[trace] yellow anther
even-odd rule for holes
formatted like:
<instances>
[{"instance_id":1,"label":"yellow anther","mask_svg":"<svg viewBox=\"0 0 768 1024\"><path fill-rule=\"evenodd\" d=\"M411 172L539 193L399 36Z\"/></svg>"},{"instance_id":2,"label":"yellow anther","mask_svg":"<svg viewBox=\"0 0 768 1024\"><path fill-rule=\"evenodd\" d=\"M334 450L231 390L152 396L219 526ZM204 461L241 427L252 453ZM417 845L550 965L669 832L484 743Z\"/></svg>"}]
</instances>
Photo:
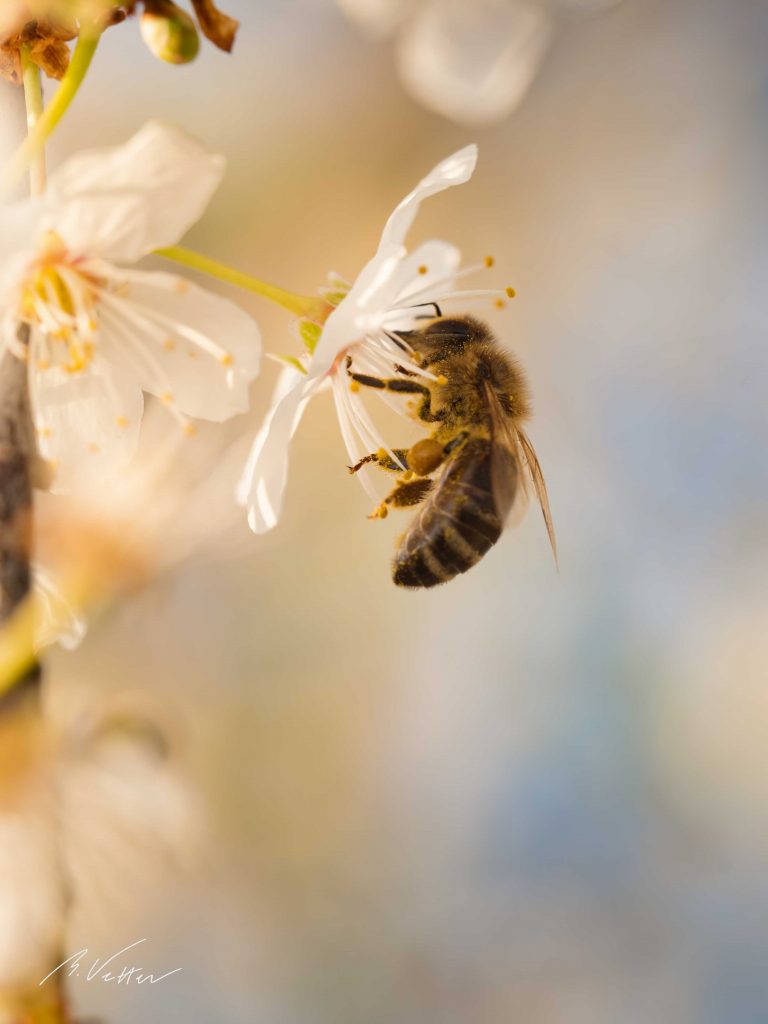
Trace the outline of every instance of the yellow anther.
<instances>
[{"instance_id":1,"label":"yellow anther","mask_svg":"<svg viewBox=\"0 0 768 1024\"><path fill-rule=\"evenodd\" d=\"M428 267L425 265L420 265L418 268L418 273L421 275L425 275L428 271Z\"/></svg>"},{"instance_id":2,"label":"yellow anther","mask_svg":"<svg viewBox=\"0 0 768 1024\"><path fill-rule=\"evenodd\" d=\"M349 384L349 389L352 393L356 393L360 391L360 386L359 382L355 380L351 380Z\"/></svg>"},{"instance_id":3,"label":"yellow anther","mask_svg":"<svg viewBox=\"0 0 768 1024\"><path fill-rule=\"evenodd\" d=\"M516 296L516 292L514 288L510 286L505 289L506 296L510 298L514 298Z\"/></svg>"},{"instance_id":4,"label":"yellow anther","mask_svg":"<svg viewBox=\"0 0 768 1024\"><path fill-rule=\"evenodd\" d=\"M224 353L220 358L221 364L225 366L230 366L233 364L234 360L233 356L229 353Z\"/></svg>"},{"instance_id":5,"label":"yellow anther","mask_svg":"<svg viewBox=\"0 0 768 1024\"><path fill-rule=\"evenodd\" d=\"M166 338L162 344L164 349L169 352L175 350L176 346L176 341L172 338Z\"/></svg>"},{"instance_id":6,"label":"yellow anther","mask_svg":"<svg viewBox=\"0 0 768 1024\"><path fill-rule=\"evenodd\" d=\"M115 424L118 428L123 429L128 426L128 421L126 417L122 415L118 415L115 419Z\"/></svg>"},{"instance_id":7,"label":"yellow anther","mask_svg":"<svg viewBox=\"0 0 768 1024\"><path fill-rule=\"evenodd\" d=\"M490 268L494 266L495 262L495 258L489 255L484 258L484 265L486 268Z\"/></svg>"}]
</instances>

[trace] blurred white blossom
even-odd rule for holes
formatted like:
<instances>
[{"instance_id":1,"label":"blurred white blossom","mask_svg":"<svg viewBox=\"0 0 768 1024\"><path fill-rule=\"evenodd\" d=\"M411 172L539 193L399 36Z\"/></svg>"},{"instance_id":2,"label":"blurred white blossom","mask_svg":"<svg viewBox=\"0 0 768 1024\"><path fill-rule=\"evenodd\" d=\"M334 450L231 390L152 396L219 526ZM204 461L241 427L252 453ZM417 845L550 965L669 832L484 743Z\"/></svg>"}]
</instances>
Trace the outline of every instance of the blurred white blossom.
<instances>
[{"instance_id":1,"label":"blurred white blossom","mask_svg":"<svg viewBox=\"0 0 768 1024\"><path fill-rule=\"evenodd\" d=\"M470 124L491 123L505 118L519 105L538 71L554 32L556 11L592 13L615 5L619 0L557 0L552 4L541 0L337 0L342 10L369 30L379 35L396 35L396 58L402 81L412 96L426 107L456 122Z\"/></svg>"},{"instance_id":2,"label":"blurred white blossom","mask_svg":"<svg viewBox=\"0 0 768 1024\"><path fill-rule=\"evenodd\" d=\"M198 800L170 755L167 735L134 699L124 698L64 726L54 727L20 708L4 707L0 735L4 747L0 761L0 1023L15 1024L20 1020L64 1020L64 1016L43 1014L41 1006L58 1007L61 975L57 972L40 988L40 982L67 956L67 922L73 909L81 919L95 923L126 915L139 905L181 869L196 868L201 862L203 818Z\"/></svg>"},{"instance_id":3,"label":"blurred white blossom","mask_svg":"<svg viewBox=\"0 0 768 1024\"><path fill-rule=\"evenodd\" d=\"M259 372L260 336L255 322L237 306L173 274L135 270L123 265L134 263L154 249L175 243L202 214L223 173L223 158L206 153L197 142L174 128L151 121L123 146L79 153L53 174L43 196L0 207L0 344L29 361L30 392L41 454L55 465L57 489L67 488L86 459L103 470L126 464L135 450L143 407L142 390L158 396L183 428L188 428L188 416L220 421L248 408L248 382ZM18 341L23 324L29 328L28 349Z\"/></svg>"},{"instance_id":4,"label":"blurred white blossom","mask_svg":"<svg viewBox=\"0 0 768 1024\"><path fill-rule=\"evenodd\" d=\"M424 199L471 178L477 159L477 147L472 144L440 162L398 205L386 223L377 251L350 288L335 278L334 287L341 289L337 305L327 320L309 360L304 359L302 369L287 365L278 382L271 408L256 439L238 489L238 501L248 509L248 522L254 532L263 533L275 526L280 514L287 475L289 444L309 400L325 387L332 388L342 435L351 461L382 448L391 452L368 415L362 397L347 375L347 359L353 361L355 372L390 376L399 365L418 379L435 378L412 359L410 347L399 333L416 327L421 316L434 314L442 303L460 299L463 307L471 299L504 296L498 289L456 291L455 280L492 264L492 260L460 270L460 252L447 241L426 241L409 254L404 240ZM375 501L379 499L363 471L358 476ZM376 391L383 399L397 400L386 392Z\"/></svg>"}]
</instances>

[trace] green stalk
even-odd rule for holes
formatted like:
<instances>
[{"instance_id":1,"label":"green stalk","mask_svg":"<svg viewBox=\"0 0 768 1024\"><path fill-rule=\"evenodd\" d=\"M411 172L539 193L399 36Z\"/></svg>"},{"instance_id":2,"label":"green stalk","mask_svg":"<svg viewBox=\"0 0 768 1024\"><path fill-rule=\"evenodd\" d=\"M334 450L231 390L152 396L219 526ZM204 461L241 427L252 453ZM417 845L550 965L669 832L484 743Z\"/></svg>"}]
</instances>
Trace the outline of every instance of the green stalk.
<instances>
[{"instance_id":1,"label":"green stalk","mask_svg":"<svg viewBox=\"0 0 768 1024\"><path fill-rule=\"evenodd\" d=\"M324 322L332 308L323 298L300 295L270 284L227 265L180 246L173 246L155 250L155 254L259 295L287 309L298 316Z\"/></svg>"},{"instance_id":2,"label":"green stalk","mask_svg":"<svg viewBox=\"0 0 768 1024\"><path fill-rule=\"evenodd\" d=\"M0 180L4 188L9 188L17 182L28 168L36 161L42 152L47 141L66 112L84 80L100 38L101 32L93 26L81 26L81 33L78 39L68 67L51 102L39 118L25 140L16 151L3 171Z\"/></svg>"},{"instance_id":3,"label":"green stalk","mask_svg":"<svg viewBox=\"0 0 768 1024\"><path fill-rule=\"evenodd\" d=\"M31 50L29 44L23 44L20 50L21 66L26 108L28 135L33 133L44 114L40 69L31 59L30 54ZM29 169L30 187L30 194L34 196L42 194L45 188L46 178L46 172L44 148L41 148L31 160Z\"/></svg>"}]
</instances>

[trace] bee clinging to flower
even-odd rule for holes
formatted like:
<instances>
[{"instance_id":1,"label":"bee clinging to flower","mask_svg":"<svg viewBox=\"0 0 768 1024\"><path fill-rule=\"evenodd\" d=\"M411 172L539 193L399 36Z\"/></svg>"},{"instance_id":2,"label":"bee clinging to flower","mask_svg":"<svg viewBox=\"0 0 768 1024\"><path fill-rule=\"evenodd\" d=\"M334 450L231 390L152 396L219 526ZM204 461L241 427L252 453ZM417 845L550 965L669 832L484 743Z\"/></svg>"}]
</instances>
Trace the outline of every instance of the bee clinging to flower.
<instances>
[{"instance_id":1,"label":"bee clinging to flower","mask_svg":"<svg viewBox=\"0 0 768 1024\"><path fill-rule=\"evenodd\" d=\"M398 366L394 377L386 379L355 373L349 356L348 372L353 384L418 395L415 416L434 427L431 434L408 449L395 449L393 459L384 449L363 458L350 468L353 473L370 461L398 475L397 484L373 515L384 518L389 509L420 506L420 510L400 540L393 567L393 582L404 587L423 588L446 582L475 565L498 539L512 507L526 502L530 482L537 493L554 553L556 548L545 483L535 452L522 427L530 412L527 382L522 370L482 322L472 317L439 317L423 328L399 335L420 365L436 376L424 383L415 381Z\"/></svg>"},{"instance_id":2,"label":"bee clinging to flower","mask_svg":"<svg viewBox=\"0 0 768 1024\"><path fill-rule=\"evenodd\" d=\"M255 533L269 531L279 519L286 480L289 444L309 400L325 387L331 388L351 467L377 505L374 517L383 517L390 508L421 507L400 542L393 573L397 585L426 588L450 579L474 565L496 541L510 512L523 504L531 487L539 500L554 550L554 533L542 472L522 425L530 413L527 385L522 371L482 322L463 313L477 298L503 305L513 289L457 289L457 280L494 264L492 259L460 269L459 250L445 241L427 241L409 253L404 241L423 199L470 179L477 159L477 147L470 145L437 165L396 208L385 225L378 251L351 286L334 278L333 308L323 324L303 324L309 354L283 370L270 411L256 439L237 493ZM374 390L391 403L401 396L411 400L415 417L432 428L431 434L406 450L385 444L367 411L362 396ZM383 501L368 471L376 466L397 474L397 486ZM448 303L462 311L460 316L447 313Z\"/></svg>"}]
</instances>

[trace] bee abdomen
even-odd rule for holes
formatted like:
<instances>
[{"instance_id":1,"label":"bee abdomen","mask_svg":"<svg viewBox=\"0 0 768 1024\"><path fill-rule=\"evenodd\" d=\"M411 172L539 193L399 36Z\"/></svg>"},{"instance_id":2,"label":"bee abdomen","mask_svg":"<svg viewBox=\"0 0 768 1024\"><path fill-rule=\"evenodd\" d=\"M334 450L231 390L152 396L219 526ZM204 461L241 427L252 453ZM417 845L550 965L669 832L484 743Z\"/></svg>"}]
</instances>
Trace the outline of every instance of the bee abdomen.
<instances>
[{"instance_id":1,"label":"bee abdomen","mask_svg":"<svg viewBox=\"0 0 768 1024\"><path fill-rule=\"evenodd\" d=\"M393 577L395 584L407 587L431 587L450 580L475 565L498 540L503 524L494 506L490 470L490 443L482 439L476 439L468 443L446 470L438 486L402 538L395 558Z\"/></svg>"}]
</instances>

